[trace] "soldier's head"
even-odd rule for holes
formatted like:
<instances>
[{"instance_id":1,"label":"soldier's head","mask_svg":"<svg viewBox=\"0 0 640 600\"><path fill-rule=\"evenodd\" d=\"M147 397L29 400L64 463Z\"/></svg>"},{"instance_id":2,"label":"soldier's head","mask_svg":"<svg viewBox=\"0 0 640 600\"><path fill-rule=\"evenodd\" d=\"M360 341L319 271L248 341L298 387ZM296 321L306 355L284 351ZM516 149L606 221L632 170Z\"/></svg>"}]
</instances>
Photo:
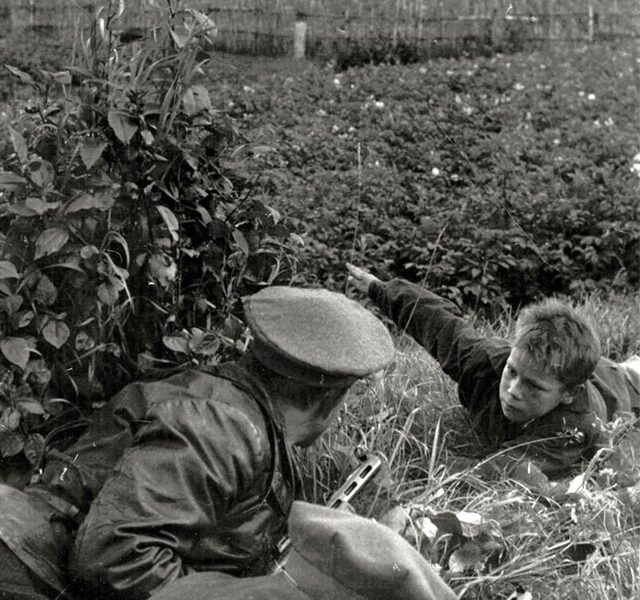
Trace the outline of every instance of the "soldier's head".
<instances>
[{"instance_id":1,"label":"soldier's head","mask_svg":"<svg viewBox=\"0 0 640 600\"><path fill-rule=\"evenodd\" d=\"M503 412L508 419L515 422L523 423L546 414L560 405L573 402L577 392L592 373L600 357L600 343L592 324L572 306L556 299L547 299L540 303L529 306L522 311L516 323L515 339L512 350L503 371L500 386L500 399Z\"/></svg>"},{"instance_id":2,"label":"soldier's head","mask_svg":"<svg viewBox=\"0 0 640 600\"><path fill-rule=\"evenodd\" d=\"M392 361L394 354L393 342L387 329L372 313L342 294L325 290L275 286L263 290L244 299L245 317L254 337L248 353L258 367L257 371L271 398L284 417L286 431L293 443L306 446L316 440L331 423L346 400L347 394L353 383L383 369Z\"/></svg>"}]
</instances>

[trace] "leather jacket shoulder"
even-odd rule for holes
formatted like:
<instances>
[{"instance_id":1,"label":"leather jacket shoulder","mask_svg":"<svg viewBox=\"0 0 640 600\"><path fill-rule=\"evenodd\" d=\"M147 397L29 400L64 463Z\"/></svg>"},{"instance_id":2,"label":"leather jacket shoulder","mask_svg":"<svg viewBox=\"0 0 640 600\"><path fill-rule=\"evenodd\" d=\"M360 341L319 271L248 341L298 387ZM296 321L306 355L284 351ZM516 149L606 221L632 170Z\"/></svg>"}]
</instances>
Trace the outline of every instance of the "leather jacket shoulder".
<instances>
[{"instance_id":1,"label":"leather jacket shoulder","mask_svg":"<svg viewBox=\"0 0 640 600\"><path fill-rule=\"evenodd\" d=\"M215 374L190 371L159 382L129 386L123 393L132 395L134 405L142 399L147 408L132 445L124 454L113 476L108 479L92 506L79 531L70 566L79 593L97 598L144 598L170 581L194 571L215 570L236 575L261 573L270 560L276 542L285 530L287 514L294 495L295 483L282 433L271 415L267 397L260 398L248 373L233 367Z\"/></svg>"}]
</instances>

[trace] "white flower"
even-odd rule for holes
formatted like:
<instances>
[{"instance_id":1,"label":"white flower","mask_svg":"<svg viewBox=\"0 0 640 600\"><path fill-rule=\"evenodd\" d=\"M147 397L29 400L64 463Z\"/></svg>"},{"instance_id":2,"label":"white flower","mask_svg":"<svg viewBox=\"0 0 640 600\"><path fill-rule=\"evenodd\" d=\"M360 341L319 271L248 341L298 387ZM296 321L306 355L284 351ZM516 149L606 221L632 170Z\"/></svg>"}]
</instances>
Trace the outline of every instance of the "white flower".
<instances>
[{"instance_id":1,"label":"white flower","mask_svg":"<svg viewBox=\"0 0 640 600\"><path fill-rule=\"evenodd\" d=\"M594 127L599 128L601 127L601 124L599 119L595 119L593 125L594 123Z\"/></svg>"},{"instance_id":2,"label":"white flower","mask_svg":"<svg viewBox=\"0 0 640 600\"><path fill-rule=\"evenodd\" d=\"M633 173L640 177L640 153L638 153L633 157L632 162L632 166L630 170Z\"/></svg>"},{"instance_id":3,"label":"white flower","mask_svg":"<svg viewBox=\"0 0 640 600\"><path fill-rule=\"evenodd\" d=\"M457 174L452 174L450 178L452 182L458 182L460 179L459 175Z\"/></svg>"},{"instance_id":4,"label":"white flower","mask_svg":"<svg viewBox=\"0 0 640 600\"><path fill-rule=\"evenodd\" d=\"M375 107L378 109L384 108L384 102L380 101L375 101Z\"/></svg>"},{"instance_id":5,"label":"white flower","mask_svg":"<svg viewBox=\"0 0 640 600\"><path fill-rule=\"evenodd\" d=\"M319 109L317 112L318 116L319 116L323 117L327 115L327 112L323 109Z\"/></svg>"},{"instance_id":6,"label":"white flower","mask_svg":"<svg viewBox=\"0 0 640 600\"><path fill-rule=\"evenodd\" d=\"M585 92L583 91L579 91L578 94L579 97L583 97L585 96Z\"/></svg>"},{"instance_id":7,"label":"white flower","mask_svg":"<svg viewBox=\"0 0 640 600\"><path fill-rule=\"evenodd\" d=\"M341 82L339 78L337 77L335 78L334 78L333 82L336 87L340 87L341 86Z\"/></svg>"},{"instance_id":8,"label":"white flower","mask_svg":"<svg viewBox=\"0 0 640 600\"><path fill-rule=\"evenodd\" d=\"M246 93L254 93L255 90L249 86L245 85L243 87L243 91Z\"/></svg>"},{"instance_id":9,"label":"white flower","mask_svg":"<svg viewBox=\"0 0 640 600\"><path fill-rule=\"evenodd\" d=\"M422 66L418 69L420 74L425 74L427 73L427 68L423 66Z\"/></svg>"},{"instance_id":10,"label":"white flower","mask_svg":"<svg viewBox=\"0 0 640 600\"><path fill-rule=\"evenodd\" d=\"M235 103L231 100L228 101L228 106L231 107L235 106Z\"/></svg>"},{"instance_id":11,"label":"white flower","mask_svg":"<svg viewBox=\"0 0 640 600\"><path fill-rule=\"evenodd\" d=\"M604 122L605 126L610 127L611 127L614 125L614 121L611 117L607 117L607 118Z\"/></svg>"},{"instance_id":12,"label":"white flower","mask_svg":"<svg viewBox=\"0 0 640 600\"><path fill-rule=\"evenodd\" d=\"M520 91L524 89L525 87L524 85L518 82L514 85L514 89L518 91Z\"/></svg>"},{"instance_id":13,"label":"white flower","mask_svg":"<svg viewBox=\"0 0 640 600\"><path fill-rule=\"evenodd\" d=\"M335 123L332 127L331 131L334 133L338 132L340 129L341 128L337 125Z\"/></svg>"},{"instance_id":14,"label":"white flower","mask_svg":"<svg viewBox=\"0 0 640 600\"><path fill-rule=\"evenodd\" d=\"M559 138L554 138L553 140L553 144L555 145L559 145L561 141Z\"/></svg>"},{"instance_id":15,"label":"white flower","mask_svg":"<svg viewBox=\"0 0 640 600\"><path fill-rule=\"evenodd\" d=\"M462 103L462 100L458 93L456 94L454 98L455 103L459 104Z\"/></svg>"},{"instance_id":16,"label":"white flower","mask_svg":"<svg viewBox=\"0 0 640 600\"><path fill-rule=\"evenodd\" d=\"M462 110L466 115L470 115L472 114L474 110L471 106L465 105L462 109Z\"/></svg>"},{"instance_id":17,"label":"white flower","mask_svg":"<svg viewBox=\"0 0 640 600\"><path fill-rule=\"evenodd\" d=\"M431 174L434 176L439 176L441 172L437 167L433 167L431 171Z\"/></svg>"},{"instance_id":18,"label":"white flower","mask_svg":"<svg viewBox=\"0 0 640 600\"><path fill-rule=\"evenodd\" d=\"M466 75L470 77L474 75L474 71L472 70L468 70L467 72L466 70Z\"/></svg>"},{"instance_id":19,"label":"white flower","mask_svg":"<svg viewBox=\"0 0 640 600\"><path fill-rule=\"evenodd\" d=\"M594 101L596 98L595 94L591 93L589 93L587 97L588 100L590 101Z\"/></svg>"},{"instance_id":20,"label":"white flower","mask_svg":"<svg viewBox=\"0 0 640 600\"><path fill-rule=\"evenodd\" d=\"M447 70L446 73L447 76L452 76L456 73L452 70Z\"/></svg>"},{"instance_id":21,"label":"white flower","mask_svg":"<svg viewBox=\"0 0 640 600\"><path fill-rule=\"evenodd\" d=\"M348 128L348 132L351 133L355 132L356 130L356 128L352 126L351 126Z\"/></svg>"}]
</instances>

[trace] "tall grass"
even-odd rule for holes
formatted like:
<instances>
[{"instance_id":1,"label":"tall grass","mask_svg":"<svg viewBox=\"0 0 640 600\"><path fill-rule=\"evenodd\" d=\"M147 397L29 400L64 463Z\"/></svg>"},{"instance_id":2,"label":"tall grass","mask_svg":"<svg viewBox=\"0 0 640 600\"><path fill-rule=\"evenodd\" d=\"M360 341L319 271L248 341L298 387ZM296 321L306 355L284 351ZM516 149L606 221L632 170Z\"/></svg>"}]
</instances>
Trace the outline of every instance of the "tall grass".
<instances>
[{"instance_id":1,"label":"tall grass","mask_svg":"<svg viewBox=\"0 0 640 600\"><path fill-rule=\"evenodd\" d=\"M583 488L559 502L542 496L514 480L485 481L471 467L487 456L462 408L458 405L455 385L423 349L406 337L399 337L395 365L375 384L356 388L337 425L326 434L319 445L302 456L309 500L323 502L358 461L353 454L354 446L361 445L385 458L385 471L354 504L358 512L393 525L399 516L407 520L403 532L431 562L438 564L442 574L462 599L477 600L526 598L525 592L546 600L640 599L640 514L625 502L613 479L602 480L596 465L589 465ZM620 360L635 352L640 354L640 303L638 297L588 296L577 305L595 321L606 354ZM481 554L476 564L461 572L451 572L452 539L441 538L436 544L427 543L421 528L421 517L459 511L473 512L487 522L491 534L480 533L479 547L491 549ZM512 314L503 314L492 323L476 322L477 328L509 338L516 320Z\"/></svg>"}]
</instances>

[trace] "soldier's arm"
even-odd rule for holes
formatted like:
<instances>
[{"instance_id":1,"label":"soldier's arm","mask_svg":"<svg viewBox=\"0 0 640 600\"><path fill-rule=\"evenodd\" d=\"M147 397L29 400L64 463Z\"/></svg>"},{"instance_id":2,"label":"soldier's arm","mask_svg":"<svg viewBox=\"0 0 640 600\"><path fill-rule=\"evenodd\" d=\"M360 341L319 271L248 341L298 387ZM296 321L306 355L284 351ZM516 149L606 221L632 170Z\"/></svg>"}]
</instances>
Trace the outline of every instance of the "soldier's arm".
<instances>
[{"instance_id":1,"label":"soldier's arm","mask_svg":"<svg viewBox=\"0 0 640 600\"><path fill-rule=\"evenodd\" d=\"M134 445L125 455L115 475L108 480L92 506L79 531L71 562L72 576L82 597L109 598L116 594L122 600L145 598L154 591L194 570L186 558L195 544L203 541L225 553L228 542L224 535L225 517L237 502L239 491L256 484L251 480L268 473L270 463L268 441L246 416L228 405L214 408L204 402L191 401L178 408L163 403L151 413L151 422L141 429ZM207 567L215 570L216 564Z\"/></svg>"}]
</instances>

